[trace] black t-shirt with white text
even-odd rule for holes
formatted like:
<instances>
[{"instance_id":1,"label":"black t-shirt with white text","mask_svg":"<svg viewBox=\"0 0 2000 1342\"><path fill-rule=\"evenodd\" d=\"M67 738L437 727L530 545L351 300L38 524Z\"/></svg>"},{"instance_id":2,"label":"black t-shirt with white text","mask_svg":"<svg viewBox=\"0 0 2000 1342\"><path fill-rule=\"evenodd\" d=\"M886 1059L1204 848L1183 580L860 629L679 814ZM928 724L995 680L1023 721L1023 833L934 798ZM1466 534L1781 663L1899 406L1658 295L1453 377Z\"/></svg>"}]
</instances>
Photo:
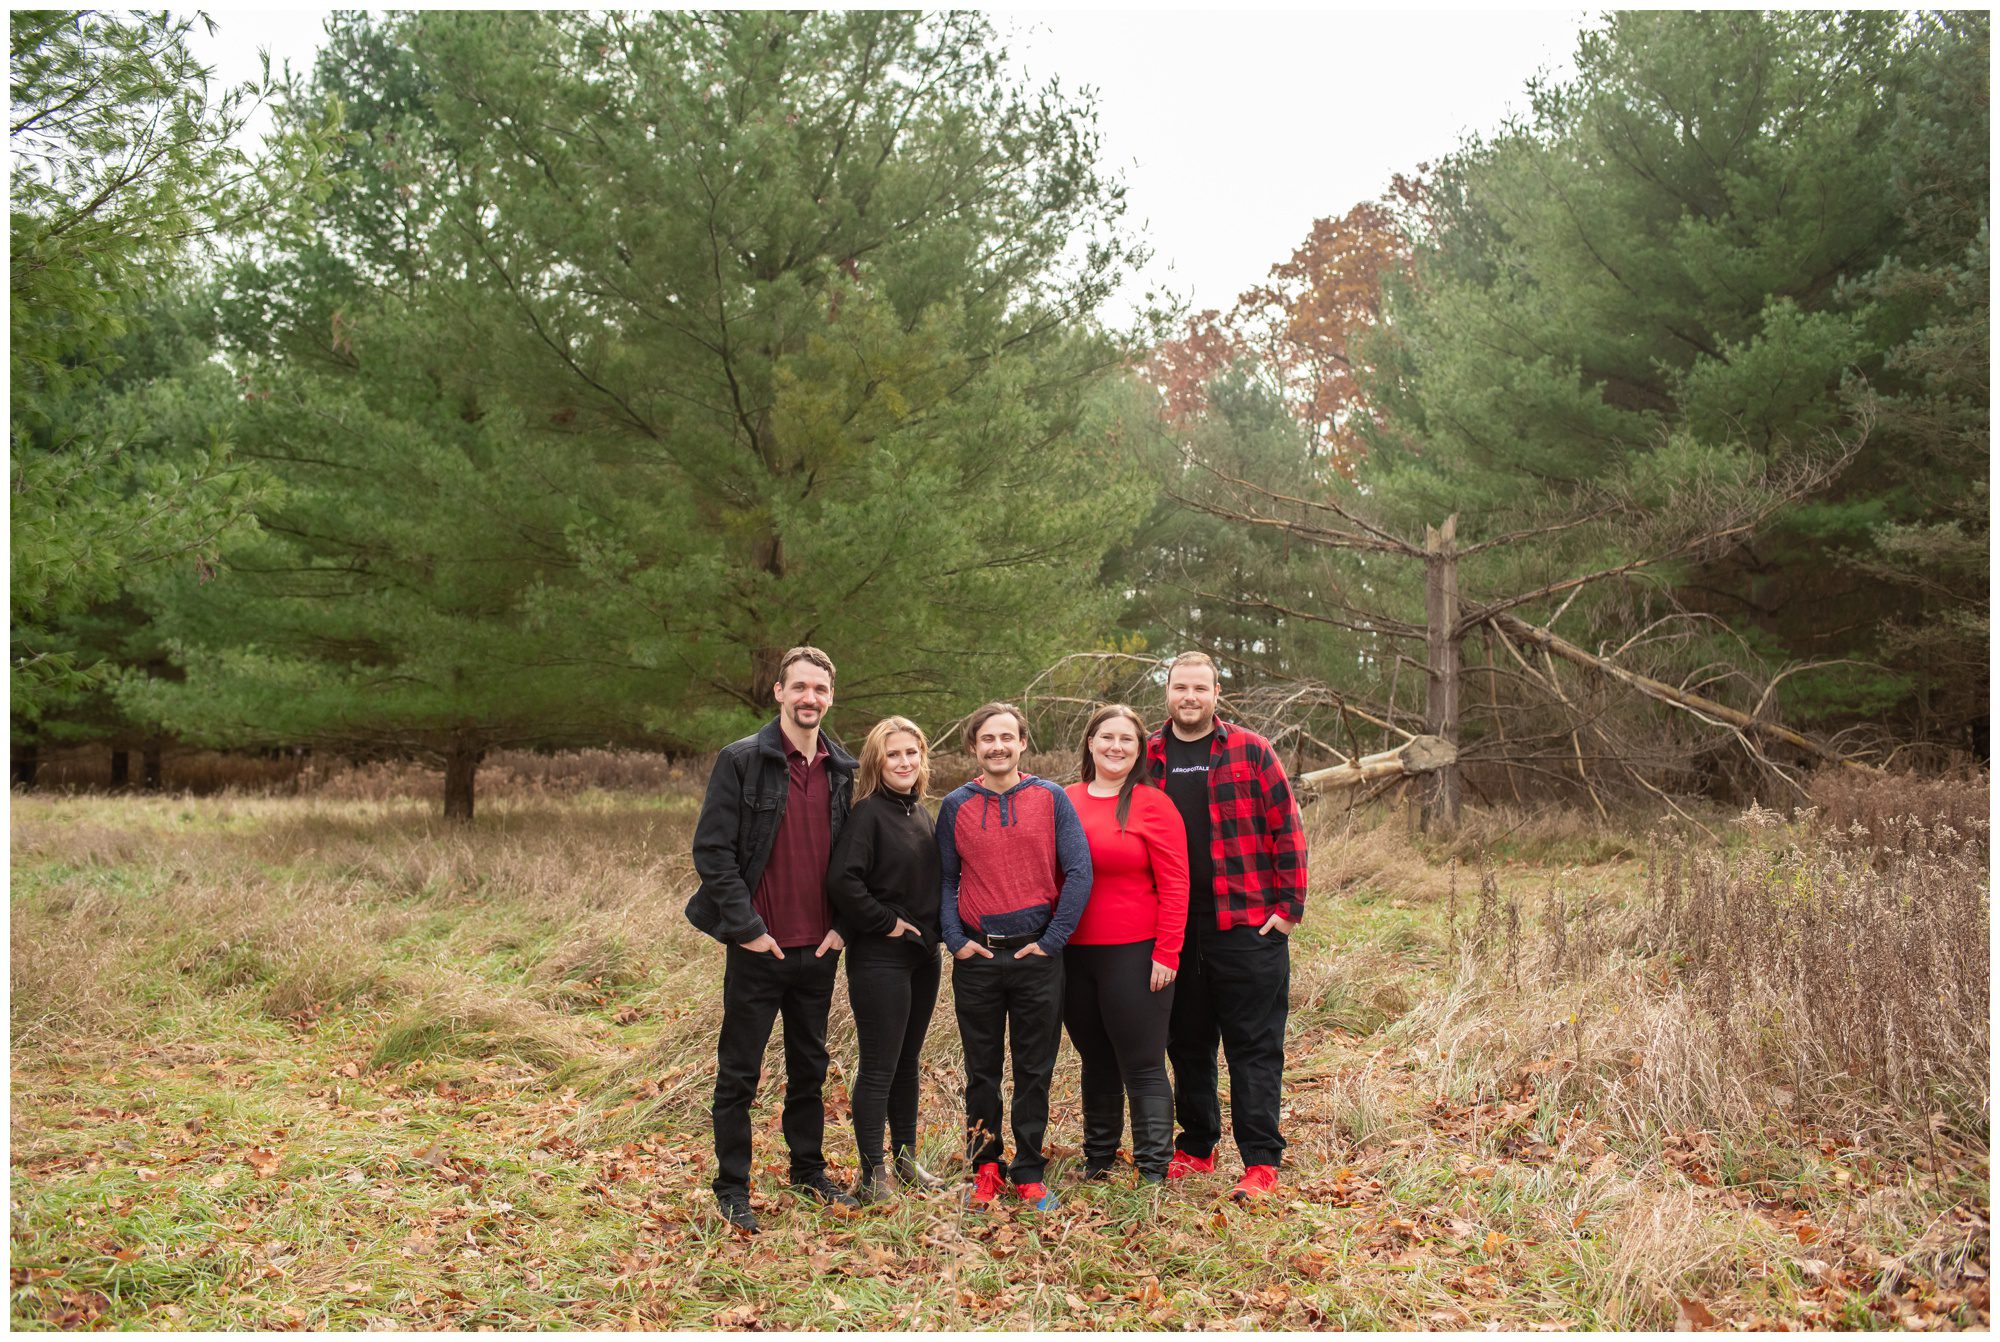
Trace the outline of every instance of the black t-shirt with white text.
<instances>
[{"instance_id":1,"label":"black t-shirt with white text","mask_svg":"<svg viewBox=\"0 0 2000 1342\"><path fill-rule=\"evenodd\" d=\"M1213 729L1195 741L1184 741L1169 727L1165 734L1166 773L1162 785L1182 816L1188 837L1190 886L1189 927L1195 928L1197 915L1207 920L1205 925L1212 926L1214 911L1214 868L1211 846L1209 767L1214 735Z\"/></svg>"}]
</instances>

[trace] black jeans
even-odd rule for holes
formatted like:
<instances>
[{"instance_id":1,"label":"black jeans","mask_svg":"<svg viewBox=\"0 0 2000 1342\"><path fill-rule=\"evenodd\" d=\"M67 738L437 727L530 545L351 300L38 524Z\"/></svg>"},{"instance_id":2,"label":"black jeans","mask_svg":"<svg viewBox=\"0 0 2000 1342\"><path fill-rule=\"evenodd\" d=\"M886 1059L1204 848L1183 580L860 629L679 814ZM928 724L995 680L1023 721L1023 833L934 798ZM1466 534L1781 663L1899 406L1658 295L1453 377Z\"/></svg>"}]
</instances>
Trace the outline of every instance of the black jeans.
<instances>
[{"instance_id":1,"label":"black jeans","mask_svg":"<svg viewBox=\"0 0 2000 1342\"><path fill-rule=\"evenodd\" d=\"M913 1152L916 1143L919 1093L919 1059L942 979L939 949L916 938L863 934L847 948L847 978L860 1058L851 1094L853 1124L863 1173L882 1166L885 1116L895 1153Z\"/></svg>"},{"instance_id":2,"label":"black jeans","mask_svg":"<svg viewBox=\"0 0 2000 1342\"><path fill-rule=\"evenodd\" d=\"M1042 1146L1046 1131L1050 1085L1060 1040L1064 966L1062 955L1016 957L1016 948L996 950L990 960L976 954L955 962L953 972L954 1008L962 1039L966 1073L965 1096L968 1155L973 1166L1003 1162L1001 1087L1010 1034L1014 1076L1011 1121L1015 1147L1014 1161L1004 1172L1016 1183L1041 1182L1046 1166Z\"/></svg>"},{"instance_id":3,"label":"black jeans","mask_svg":"<svg viewBox=\"0 0 2000 1342\"><path fill-rule=\"evenodd\" d=\"M1171 984L1157 993L1150 991L1153 940L1117 945L1071 945L1065 949L1065 1025L1081 1061L1081 1089L1087 1109L1093 1097L1116 1097L1122 1092L1135 1100L1151 1095L1168 1100L1173 1093L1164 1063L1176 986Z\"/></svg>"},{"instance_id":4,"label":"black jeans","mask_svg":"<svg viewBox=\"0 0 2000 1342\"><path fill-rule=\"evenodd\" d=\"M823 1086L828 1064L826 1032L840 954L814 955L815 946L785 948L784 960L731 945L726 948L723 1021L719 1038L712 1118L718 1170L712 1186L717 1193L747 1193L751 1166L751 1110L774 1022L782 1014L786 1076L782 1129L790 1154L790 1179L795 1182L825 1170Z\"/></svg>"},{"instance_id":5,"label":"black jeans","mask_svg":"<svg viewBox=\"0 0 2000 1342\"><path fill-rule=\"evenodd\" d=\"M1181 1127L1175 1146L1193 1156L1210 1157L1222 1134L1216 1053L1219 1041L1228 1064L1232 1093L1232 1132L1245 1165L1280 1165L1285 1144L1279 1122L1289 985L1289 937L1277 931L1261 936L1255 926L1218 931L1211 924L1189 929L1172 1007L1168 1055L1173 1071L1175 1108Z\"/></svg>"}]
</instances>

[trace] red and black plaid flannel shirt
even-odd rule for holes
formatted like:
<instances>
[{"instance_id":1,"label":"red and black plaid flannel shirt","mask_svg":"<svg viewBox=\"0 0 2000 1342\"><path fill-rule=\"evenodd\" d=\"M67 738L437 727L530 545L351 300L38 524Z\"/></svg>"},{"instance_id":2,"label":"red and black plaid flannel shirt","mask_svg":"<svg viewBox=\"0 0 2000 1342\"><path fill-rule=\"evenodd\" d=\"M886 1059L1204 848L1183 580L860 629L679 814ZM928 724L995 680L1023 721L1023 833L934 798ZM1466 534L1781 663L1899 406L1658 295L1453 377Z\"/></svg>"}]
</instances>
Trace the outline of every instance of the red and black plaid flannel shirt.
<instances>
[{"instance_id":1,"label":"red and black plaid flannel shirt","mask_svg":"<svg viewBox=\"0 0 2000 1342\"><path fill-rule=\"evenodd\" d=\"M1217 929L1262 925L1274 912L1295 923L1302 919L1307 876L1307 847L1299 809L1287 776L1269 742L1250 730L1217 719L1211 749L1209 784L1210 833ZM1166 775L1165 725L1149 737L1146 747L1149 777L1160 784Z\"/></svg>"}]
</instances>

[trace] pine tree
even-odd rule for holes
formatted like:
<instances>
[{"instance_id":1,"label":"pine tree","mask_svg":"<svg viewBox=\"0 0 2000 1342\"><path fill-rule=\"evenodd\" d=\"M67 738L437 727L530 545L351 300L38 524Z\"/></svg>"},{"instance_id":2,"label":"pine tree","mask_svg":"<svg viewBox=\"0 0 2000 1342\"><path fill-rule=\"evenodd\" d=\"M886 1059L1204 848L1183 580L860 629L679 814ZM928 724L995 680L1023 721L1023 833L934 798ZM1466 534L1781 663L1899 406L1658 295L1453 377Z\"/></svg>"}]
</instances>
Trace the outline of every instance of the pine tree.
<instances>
[{"instance_id":1,"label":"pine tree","mask_svg":"<svg viewBox=\"0 0 2000 1342\"><path fill-rule=\"evenodd\" d=\"M203 372L181 391L144 386L134 374L111 384L134 341L145 342L149 305L163 282L187 271L205 247L236 232L251 216L276 229L315 183L328 132L324 122L301 123L253 156L234 141L253 104L270 86L216 89L187 46L193 21L155 12L121 16L83 11L19 12L10 23L10 147L14 160L10 237L11 704L17 748L30 741L38 721L100 688L108 665L62 627L93 604L114 600L128 580L151 566L212 551L222 536L242 522L247 496L226 437L226 406ZM180 432L162 436L146 399L165 402ZM202 414L179 414L199 400Z\"/></svg>"},{"instance_id":2,"label":"pine tree","mask_svg":"<svg viewBox=\"0 0 2000 1342\"><path fill-rule=\"evenodd\" d=\"M315 235L236 271L225 316L252 382L255 453L285 493L259 510L263 539L229 553L215 583L183 586L167 604L188 683L144 690L153 712L217 739L341 740L463 759L502 740L551 744L585 734L710 746L768 716L776 654L792 642L820 642L841 662L841 700L865 711L944 712L1017 684L1055 652L1109 631L1117 601L1095 585L1100 559L1138 523L1149 489L1120 458L1093 450L1116 432L1118 346L1087 320L1126 264L1116 185L1097 175L1087 107L1009 88L983 20L895 15L436 13L385 20L341 18L296 116L334 101L352 107L350 151Z\"/></svg>"},{"instance_id":3,"label":"pine tree","mask_svg":"<svg viewBox=\"0 0 2000 1342\"><path fill-rule=\"evenodd\" d=\"M1968 11L1919 18L1918 73L1899 104L1893 134L1895 198L1904 219L1903 242L1856 289L1873 304L1886 355L1873 380L1849 382L1848 397L1868 415L1887 450L1879 455L1886 509L1866 544L1850 553L1849 562L1861 575L1891 584L1903 597L1896 615L1878 633L1882 659L1911 679L1917 704L1917 733L1986 754L1990 647L1990 15Z\"/></svg>"},{"instance_id":4,"label":"pine tree","mask_svg":"<svg viewBox=\"0 0 2000 1342\"><path fill-rule=\"evenodd\" d=\"M1369 491L1384 513L1407 527L1459 513L1460 535L1474 541L1522 528L1525 521L1610 509L1602 526L1579 526L1539 545L1491 552L1488 570L1468 569L1469 590L1523 590L1645 552L1648 536L1708 507L1730 516L1756 490L1799 480L1864 439L1867 427L1841 386L1883 368L1879 304L1855 285L1906 241L1903 207L1892 191L1897 99L1911 87L1925 38L1896 14L1632 13L1618 14L1580 40L1574 81L1535 88L1531 120L1492 141L1469 146L1436 175L1435 231L1420 241L1415 279L1394 289L1371 390L1385 413L1370 434ZM1810 660L1854 663L1788 679L1779 698L1790 715L1840 723L1906 710L1911 683L1868 667L1878 651L1871 633L1907 599L1841 563L1896 514L1893 439L1875 434L1838 478L1759 524L1752 536L1651 569L1649 585L1613 585L1575 605L1568 618L1600 638L1623 638L1675 609L1708 616L1716 636L1682 642L1682 661L1742 660L1744 643L1767 669Z\"/></svg>"}]
</instances>

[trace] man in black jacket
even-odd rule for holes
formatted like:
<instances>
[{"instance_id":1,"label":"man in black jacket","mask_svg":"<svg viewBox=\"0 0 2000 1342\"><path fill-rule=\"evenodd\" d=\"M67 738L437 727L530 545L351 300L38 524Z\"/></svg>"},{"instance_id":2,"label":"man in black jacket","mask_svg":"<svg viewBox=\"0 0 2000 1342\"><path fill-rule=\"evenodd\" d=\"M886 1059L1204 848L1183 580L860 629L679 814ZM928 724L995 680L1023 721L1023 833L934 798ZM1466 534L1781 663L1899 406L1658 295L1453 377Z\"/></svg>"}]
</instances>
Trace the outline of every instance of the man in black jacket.
<instances>
[{"instance_id":1,"label":"man in black jacket","mask_svg":"<svg viewBox=\"0 0 2000 1342\"><path fill-rule=\"evenodd\" d=\"M760 731L723 748L715 762L694 836L692 856L701 883L685 909L691 923L727 946L712 1118L718 1170L713 1186L724 1216L737 1230L754 1234L758 1227L749 1199L751 1140L750 1110L774 1021L783 1017L786 1076L782 1128L790 1154L791 1186L814 1201L857 1204L825 1174L823 1084L828 1065L826 1031L842 940L834 928L824 884L831 844L848 816L856 761L820 729L833 700L834 666L823 651L804 645L785 652L773 690L780 714Z\"/></svg>"}]
</instances>

